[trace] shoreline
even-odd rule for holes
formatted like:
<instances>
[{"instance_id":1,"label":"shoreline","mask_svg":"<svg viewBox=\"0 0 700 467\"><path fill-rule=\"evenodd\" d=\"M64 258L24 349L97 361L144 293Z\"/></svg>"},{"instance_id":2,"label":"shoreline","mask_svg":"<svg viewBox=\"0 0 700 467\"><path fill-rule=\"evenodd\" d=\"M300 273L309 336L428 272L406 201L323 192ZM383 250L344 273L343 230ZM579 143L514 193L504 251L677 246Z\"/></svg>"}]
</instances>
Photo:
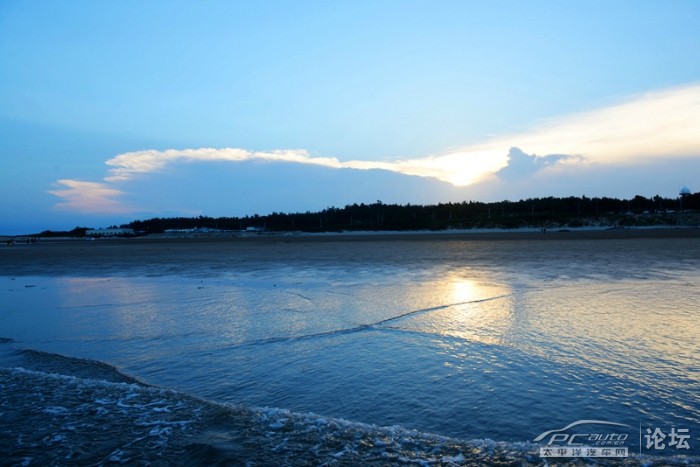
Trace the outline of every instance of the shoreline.
<instances>
[{"instance_id":1,"label":"shoreline","mask_svg":"<svg viewBox=\"0 0 700 467\"><path fill-rule=\"evenodd\" d=\"M176 234L153 234L131 237L37 237L30 235L0 235L0 247L21 246L25 245L85 242L136 243L157 243L161 242L178 243L211 241L220 242L281 240L286 241L374 241L403 240L407 241L430 240L469 240L572 239L613 239L636 238L700 238L700 226L649 226L647 227L604 227L556 228L544 230L539 228L493 229L457 229L435 230L377 231L303 232L299 231L261 232L191 232ZM37 242L32 242L31 238L36 238ZM14 245L8 244L13 239Z\"/></svg>"},{"instance_id":2,"label":"shoreline","mask_svg":"<svg viewBox=\"0 0 700 467\"><path fill-rule=\"evenodd\" d=\"M580 258L595 255L604 242L620 242L620 247L635 252L661 252L694 247L700 237L700 228L647 228L639 229L539 231L395 232L300 234L267 233L232 236L199 235L195 237L150 236L146 237L93 239L59 238L43 239L36 243L19 242L13 245L0 244L0 262L3 266L2 276L37 276L126 275L130 276L207 275L225 272L246 272L274 267L306 267L347 265L362 262L369 264L388 263L405 267L417 267L433 263L435 256L446 255L451 263L470 265L502 261L531 261L531 255L545 247L548 254L570 254Z\"/></svg>"}]
</instances>

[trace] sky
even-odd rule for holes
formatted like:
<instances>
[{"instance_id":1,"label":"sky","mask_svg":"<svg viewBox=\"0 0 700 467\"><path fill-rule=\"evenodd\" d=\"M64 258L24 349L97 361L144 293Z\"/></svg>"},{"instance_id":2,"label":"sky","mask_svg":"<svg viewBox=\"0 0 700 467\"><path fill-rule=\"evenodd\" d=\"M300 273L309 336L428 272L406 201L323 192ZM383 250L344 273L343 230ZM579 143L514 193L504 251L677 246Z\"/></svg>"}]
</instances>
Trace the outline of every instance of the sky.
<instances>
[{"instance_id":1,"label":"sky","mask_svg":"<svg viewBox=\"0 0 700 467\"><path fill-rule=\"evenodd\" d=\"M228 216L313 211L355 203L431 204L441 202L517 200L543 196L677 196L682 186L700 192L700 2L694 0L539 1L399 0L307 1L157 0L82 1L4 0L0 10L0 235L105 226L158 216Z\"/></svg>"}]
</instances>

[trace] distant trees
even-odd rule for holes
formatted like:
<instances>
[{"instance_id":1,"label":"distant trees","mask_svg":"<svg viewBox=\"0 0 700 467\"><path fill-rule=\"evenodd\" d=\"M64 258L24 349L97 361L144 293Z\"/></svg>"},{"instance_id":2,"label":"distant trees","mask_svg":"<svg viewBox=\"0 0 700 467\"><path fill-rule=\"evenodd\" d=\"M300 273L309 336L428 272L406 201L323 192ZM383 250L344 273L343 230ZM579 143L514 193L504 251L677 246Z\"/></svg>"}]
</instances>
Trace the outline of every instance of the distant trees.
<instances>
[{"instance_id":1,"label":"distant trees","mask_svg":"<svg viewBox=\"0 0 700 467\"><path fill-rule=\"evenodd\" d=\"M69 231L58 231L46 230L34 236L39 237L46 238L69 237L86 237L86 231L90 229L83 227L79 227L79 226Z\"/></svg>"},{"instance_id":2,"label":"distant trees","mask_svg":"<svg viewBox=\"0 0 700 467\"><path fill-rule=\"evenodd\" d=\"M488 203L473 201L441 203L435 205L395 204L386 204L379 200L372 204L356 203L341 208L329 207L318 212L277 213L239 217L156 218L145 220L137 220L121 226L145 233L160 233L170 230L200 229L239 230L254 228L270 231L304 231L308 232L378 230L430 230L482 228L551 227L578 227L594 225L624 226L629 225L654 225L697 224L700 207L700 192L684 196L682 210L679 199L672 199L656 196L649 198L639 195L629 200L604 197L550 197Z\"/></svg>"}]
</instances>

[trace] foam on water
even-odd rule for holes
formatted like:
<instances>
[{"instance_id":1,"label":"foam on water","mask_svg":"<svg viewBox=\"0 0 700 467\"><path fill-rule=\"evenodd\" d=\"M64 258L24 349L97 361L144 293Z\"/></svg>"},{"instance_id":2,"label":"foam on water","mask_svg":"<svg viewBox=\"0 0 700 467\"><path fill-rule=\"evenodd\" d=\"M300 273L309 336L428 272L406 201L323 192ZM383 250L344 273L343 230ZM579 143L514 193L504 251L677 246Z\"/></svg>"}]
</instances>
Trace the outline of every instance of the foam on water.
<instances>
[{"instance_id":1,"label":"foam on water","mask_svg":"<svg viewBox=\"0 0 700 467\"><path fill-rule=\"evenodd\" d=\"M139 382L102 362L72 358L44 352L5 349L5 362L10 354L26 367L0 368L0 449L5 455L2 464L13 465L107 464L194 465L444 465L549 465L537 455L537 446L527 442L517 443L496 442L489 440L462 440L420 432L399 426L381 427L308 413L297 413L277 408L252 408L211 402ZM684 457L658 458L645 456L627 458L622 465L700 465L700 459ZM614 460L597 459L595 465L621 465ZM584 465L581 461L574 460L560 465Z\"/></svg>"}]
</instances>

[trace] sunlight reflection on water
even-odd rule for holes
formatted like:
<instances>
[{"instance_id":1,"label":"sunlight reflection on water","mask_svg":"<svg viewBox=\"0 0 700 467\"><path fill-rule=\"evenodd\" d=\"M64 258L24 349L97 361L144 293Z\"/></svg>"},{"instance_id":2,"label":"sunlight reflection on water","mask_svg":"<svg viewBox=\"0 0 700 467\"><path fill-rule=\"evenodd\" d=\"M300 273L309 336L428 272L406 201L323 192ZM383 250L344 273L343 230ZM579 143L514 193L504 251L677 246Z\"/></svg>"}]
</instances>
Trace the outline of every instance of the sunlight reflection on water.
<instances>
[{"instance_id":1,"label":"sunlight reflection on water","mask_svg":"<svg viewBox=\"0 0 700 467\"><path fill-rule=\"evenodd\" d=\"M629 424L644 418L700 428L700 288L700 274L686 256L669 249L659 256L646 250L643 261L635 261L630 244L601 244L586 258L581 243L553 254L551 245L530 245L527 254L508 246L487 245L423 244L413 254L416 263L349 262L339 265L298 260L293 266L271 262L209 277L88 277L20 278L3 284L3 333L34 348L108 361L147 381L218 400L249 405L269 405L381 424L395 423L455 436L522 440L578 418L611 417ZM680 273L669 265L683 262Z\"/></svg>"},{"instance_id":2,"label":"sunlight reflection on water","mask_svg":"<svg viewBox=\"0 0 700 467\"><path fill-rule=\"evenodd\" d=\"M446 306L442 309L410 318L401 324L402 328L441 335L456 337L469 341L496 344L502 344L514 320L511 298L511 289L505 285L477 281L454 275L449 275L428 285L427 288L432 289Z\"/></svg>"}]
</instances>

